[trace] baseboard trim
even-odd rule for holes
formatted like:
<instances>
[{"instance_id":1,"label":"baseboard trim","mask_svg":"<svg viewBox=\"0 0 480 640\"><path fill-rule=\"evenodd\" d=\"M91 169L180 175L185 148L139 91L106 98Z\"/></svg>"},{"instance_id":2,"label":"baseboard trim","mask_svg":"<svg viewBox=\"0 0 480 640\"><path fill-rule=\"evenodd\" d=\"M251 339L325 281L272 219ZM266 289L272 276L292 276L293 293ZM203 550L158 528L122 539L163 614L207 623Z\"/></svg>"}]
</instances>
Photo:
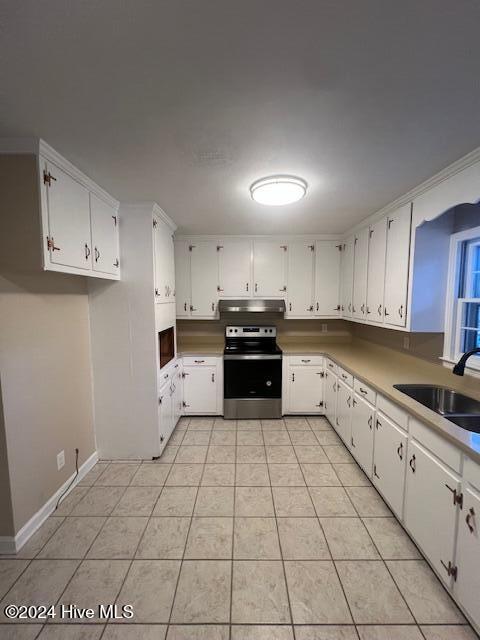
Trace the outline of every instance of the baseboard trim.
<instances>
[{"instance_id":1,"label":"baseboard trim","mask_svg":"<svg viewBox=\"0 0 480 640\"><path fill-rule=\"evenodd\" d=\"M96 450L79 468L79 474L72 484L75 474L72 474L63 484L20 530L15 536L0 536L0 555L17 553L53 512L59 498L71 482L72 485L64 497L65 498L70 492L86 475L98 461L98 453Z\"/></svg>"}]
</instances>

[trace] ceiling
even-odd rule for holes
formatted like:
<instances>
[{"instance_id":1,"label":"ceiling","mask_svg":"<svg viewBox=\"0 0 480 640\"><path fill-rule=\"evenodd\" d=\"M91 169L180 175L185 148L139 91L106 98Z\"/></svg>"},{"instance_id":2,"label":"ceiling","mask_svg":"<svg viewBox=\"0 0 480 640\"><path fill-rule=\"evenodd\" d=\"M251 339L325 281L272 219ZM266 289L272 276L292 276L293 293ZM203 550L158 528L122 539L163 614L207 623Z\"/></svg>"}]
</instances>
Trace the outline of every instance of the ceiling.
<instances>
[{"instance_id":1,"label":"ceiling","mask_svg":"<svg viewBox=\"0 0 480 640\"><path fill-rule=\"evenodd\" d=\"M138 0L125 1L3 0L0 5L0 136L40 136L121 201L156 200L184 233L341 233L480 144L480 3L476 0ZM300 203L279 208L267 208L250 200L248 187L256 178L275 173L297 174L309 182L309 194Z\"/></svg>"}]
</instances>

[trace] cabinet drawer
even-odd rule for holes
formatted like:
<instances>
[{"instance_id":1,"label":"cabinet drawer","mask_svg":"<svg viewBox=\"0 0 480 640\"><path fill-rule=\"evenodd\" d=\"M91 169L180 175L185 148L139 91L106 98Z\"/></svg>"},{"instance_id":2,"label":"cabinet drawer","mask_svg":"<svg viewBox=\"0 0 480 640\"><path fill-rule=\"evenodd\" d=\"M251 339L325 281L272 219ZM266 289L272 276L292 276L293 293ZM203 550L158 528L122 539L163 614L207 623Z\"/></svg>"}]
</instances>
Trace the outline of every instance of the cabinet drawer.
<instances>
[{"instance_id":1,"label":"cabinet drawer","mask_svg":"<svg viewBox=\"0 0 480 640\"><path fill-rule=\"evenodd\" d=\"M189 356L183 357L183 366L193 366L197 365L208 366L216 366L219 358L212 356L205 356L200 355L196 356Z\"/></svg>"},{"instance_id":2,"label":"cabinet drawer","mask_svg":"<svg viewBox=\"0 0 480 640\"><path fill-rule=\"evenodd\" d=\"M324 362L324 357L319 355L302 355L300 356L289 356L288 362L290 366L296 366L298 365L303 366L308 365L319 366L323 366Z\"/></svg>"},{"instance_id":3,"label":"cabinet drawer","mask_svg":"<svg viewBox=\"0 0 480 640\"><path fill-rule=\"evenodd\" d=\"M409 426L411 436L425 447L456 472L460 472L461 466L461 454L460 450L436 433L430 428L411 416Z\"/></svg>"},{"instance_id":4,"label":"cabinet drawer","mask_svg":"<svg viewBox=\"0 0 480 640\"><path fill-rule=\"evenodd\" d=\"M337 374L339 378L340 379L346 384L351 387L353 386L353 375L339 366L337 366Z\"/></svg>"},{"instance_id":5,"label":"cabinet drawer","mask_svg":"<svg viewBox=\"0 0 480 640\"><path fill-rule=\"evenodd\" d=\"M336 363L329 358L325 358L325 367L329 370L331 371L335 374L337 374L337 371L338 367Z\"/></svg>"},{"instance_id":6,"label":"cabinet drawer","mask_svg":"<svg viewBox=\"0 0 480 640\"><path fill-rule=\"evenodd\" d=\"M400 407L383 396L379 394L377 397L377 409L406 431L408 430L408 413L402 409Z\"/></svg>"},{"instance_id":7,"label":"cabinet drawer","mask_svg":"<svg viewBox=\"0 0 480 640\"><path fill-rule=\"evenodd\" d=\"M375 406L376 398L376 392L371 388L359 379L355 378L354 381L354 388L357 393L362 397Z\"/></svg>"},{"instance_id":8,"label":"cabinet drawer","mask_svg":"<svg viewBox=\"0 0 480 640\"><path fill-rule=\"evenodd\" d=\"M469 458L465 457L464 470L463 476L465 481L469 483L478 491L480 491L480 465L476 463Z\"/></svg>"}]
</instances>

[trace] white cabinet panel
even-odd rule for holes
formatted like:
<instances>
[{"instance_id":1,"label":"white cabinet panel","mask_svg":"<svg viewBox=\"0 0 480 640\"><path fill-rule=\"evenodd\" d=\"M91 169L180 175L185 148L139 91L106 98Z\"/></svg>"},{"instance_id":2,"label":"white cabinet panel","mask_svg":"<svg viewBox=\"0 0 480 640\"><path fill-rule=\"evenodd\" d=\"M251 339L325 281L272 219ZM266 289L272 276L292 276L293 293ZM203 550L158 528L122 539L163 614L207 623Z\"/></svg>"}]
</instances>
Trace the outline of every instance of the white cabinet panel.
<instances>
[{"instance_id":1,"label":"white cabinet panel","mask_svg":"<svg viewBox=\"0 0 480 640\"><path fill-rule=\"evenodd\" d=\"M155 302L173 302L175 294L174 252L173 235L171 229L162 220L159 216L154 216L153 223L155 278Z\"/></svg>"},{"instance_id":2,"label":"white cabinet panel","mask_svg":"<svg viewBox=\"0 0 480 640\"><path fill-rule=\"evenodd\" d=\"M93 270L100 272L114 274L119 272L118 222L118 217L116 209L99 198L94 194L90 192L90 201L91 235L92 235L91 244L93 248Z\"/></svg>"},{"instance_id":3,"label":"white cabinet panel","mask_svg":"<svg viewBox=\"0 0 480 640\"><path fill-rule=\"evenodd\" d=\"M92 268L89 190L56 166L47 161L45 170L52 175L50 186L45 185L48 207L48 223L50 246L50 262L54 264L73 267L88 270Z\"/></svg>"},{"instance_id":4,"label":"white cabinet panel","mask_svg":"<svg viewBox=\"0 0 480 640\"><path fill-rule=\"evenodd\" d=\"M321 367L307 365L305 366L294 366L289 368L289 410L294 413L303 413L308 414L323 413L323 366Z\"/></svg>"},{"instance_id":5,"label":"white cabinet panel","mask_svg":"<svg viewBox=\"0 0 480 640\"><path fill-rule=\"evenodd\" d=\"M175 262L176 314L177 317L190 317L191 296L190 267L190 259L189 242L181 240L175 242L174 247Z\"/></svg>"},{"instance_id":6,"label":"white cabinet panel","mask_svg":"<svg viewBox=\"0 0 480 640\"><path fill-rule=\"evenodd\" d=\"M342 246L341 261L341 311L342 317L348 318L352 318L353 289L354 271L354 237L350 236Z\"/></svg>"},{"instance_id":7,"label":"white cabinet panel","mask_svg":"<svg viewBox=\"0 0 480 640\"><path fill-rule=\"evenodd\" d=\"M315 315L325 317L340 317L340 264L341 254L339 241L316 241L315 246Z\"/></svg>"},{"instance_id":8,"label":"white cabinet panel","mask_svg":"<svg viewBox=\"0 0 480 640\"><path fill-rule=\"evenodd\" d=\"M187 415L194 414L217 414L217 370L216 366L205 366L184 366L184 410Z\"/></svg>"},{"instance_id":9,"label":"white cabinet panel","mask_svg":"<svg viewBox=\"0 0 480 640\"><path fill-rule=\"evenodd\" d=\"M219 275L219 297L251 297L251 262L252 246L251 241L247 240L241 241L234 241L226 240L218 243Z\"/></svg>"},{"instance_id":10,"label":"white cabinet panel","mask_svg":"<svg viewBox=\"0 0 480 640\"><path fill-rule=\"evenodd\" d=\"M406 327L409 262L411 217L411 205L406 205L394 213L389 215L387 221L387 243L385 277L385 285L384 306L385 324L402 327Z\"/></svg>"},{"instance_id":11,"label":"white cabinet panel","mask_svg":"<svg viewBox=\"0 0 480 640\"><path fill-rule=\"evenodd\" d=\"M374 451L373 482L398 517L402 519L405 481L405 471L407 452L407 435L382 414L378 414L375 423L375 436Z\"/></svg>"},{"instance_id":12,"label":"white cabinet panel","mask_svg":"<svg viewBox=\"0 0 480 640\"><path fill-rule=\"evenodd\" d=\"M173 420L173 391L170 383L165 384L159 392L158 420L160 452L165 447L168 440L174 427Z\"/></svg>"},{"instance_id":13,"label":"white cabinet panel","mask_svg":"<svg viewBox=\"0 0 480 640\"><path fill-rule=\"evenodd\" d=\"M335 428L338 434L349 449L351 448L351 433L352 405L353 393L352 389L343 382L339 380L338 383L337 400L336 407L337 405Z\"/></svg>"},{"instance_id":14,"label":"white cabinet panel","mask_svg":"<svg viewBox=\"0 0 480 640\"><path fill-rule=\"evenodd\" d=\"M190 252L191 258L190 262L191 272L191 313L192 317L202 317L206 318L215 317L216 313L218 290L217 292L218 280L218 264L216 242L208 241L199 241L190 245Z\"/></svg>"},{"instance_id":15,"label":"white cabinet panel","mask_svg":"<svg viewBox=\"0 0 480 640\"><path fill-rule=\"evenodd\" d=\"M384 218L379 221L370 227L369 236L368 262L367 285L366 317L367 321L381 324L383 321L383 311L386 249L387 233L387 219Z\"/></svg>"},{"instance_id":16,"label":"white cabinet panel","mask_svg":"<svg viewBox=\"0 0 480 640\"><path fill-rule=\"evenodd\" d=\"M355 236L354 245L354 277L353 300L353 305L352 310L354 318L363 320L366 316L367 275L368 261L368 253L369 227L363 229Z\"/></svg>"},{"instance_id":17,"label":"white cabinet panel","mask_svg":"<svg viewBox=\"0 0 480 640\"><path fill-rule=\"evenodd\" d=\"M453 562L455 529L458 508L454 503L454 490L459 494L460 486L457 476L447 470L441 463L414 441L409 441L404 519L405 525L439 574L447 584L452 583L445 567Z\"/></svg>"},{"instance_id":18,"label":"white cabinet panel","mask_svg":"<svg viewBox=\"0 0 480 640\"><path fill-rule=\"evenodd\" d=\"M254 252L253 256L254 262L254 295L258 297L273 298L286 298L286 260L287 246L279 242L261 241L254 241Z\"/></svg>"},{"instance_id":19,"label":"white cabinet panel","mask_svg":"<svg viewBox=\"0 0 480 640\"><path fill-rule=\"evenodd\" d=\"M336 407L338 384L338 378L330 371L325 371L324 404L325 415L332 426L336 426Z\"/></svg>"},{"instance_id":20,"label":"white cabinet panel","mask_svg":"<svg viewBox=\"0 0 480 640\"><path fill-rule=\"evenodd\" d=\"M458 576L454 588L454 592L460 602L476 623L480 627L480 608L479 604L480 584L480 495L468 487L464 490L462 515L460 519L457 546L456 564L458 568Z\"/></svg>"},{"instance_id":21,"label":"white cabinet panel","mask_svg":"<svg viewBox=\"0 0 480 640\"><path fill-rule=\"evenodd\" d=\"M174 429L183 411L183 382L182 375L183 371L178 362L175 366L175 372L173 376L171 384L173 391L172 399L173 427Z\"/></svg>"},{"instance_id":22,"label":"white cabinet panel","mask_svg":"<svg viewBox=\"0 0 480 640\"><path fill-rule=\"evenodd\" d=\"M371 477L372 473L373 457L373 441L374 435L373 430L374 414L374 410L372 406L362 398L355 393L353 398L352 419L351 451L353 455L368 476Z\"/></svg>"},{"instance_id":23,"label":"white cabinet panel","mask_svg":"<svg viewBox=\"0 0 480 640\"><path fill-rule=\"evenodd\" d=\"M314 254L315 248L314 244L305 242L291 242L288 246L288 278L287 287L288 291L287 308L286 317L307 317L313 315L313 306Z\"/></svg>"}]
</instances>

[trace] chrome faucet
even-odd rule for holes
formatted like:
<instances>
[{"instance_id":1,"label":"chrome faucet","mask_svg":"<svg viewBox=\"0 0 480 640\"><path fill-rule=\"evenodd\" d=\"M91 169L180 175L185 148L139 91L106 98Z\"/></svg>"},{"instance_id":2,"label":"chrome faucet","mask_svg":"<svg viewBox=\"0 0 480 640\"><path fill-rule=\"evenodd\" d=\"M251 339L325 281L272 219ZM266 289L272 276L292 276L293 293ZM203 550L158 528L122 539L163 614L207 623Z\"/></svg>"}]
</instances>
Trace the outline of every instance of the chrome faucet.
<instances>
[{"instance_id":1,"label":"chrome faucet","mask_svg":"<svg viewBox=\"0 0 480 640\"><path fill-rule=\"evenodd\" d=\"M477 353L480 353L480 348L475 348L468 352L463 355L458 362L453 368L452 372L456 375L463 376L465 371L465 366L467 361L469 357Z\"/></svg>"}]
</instances>

